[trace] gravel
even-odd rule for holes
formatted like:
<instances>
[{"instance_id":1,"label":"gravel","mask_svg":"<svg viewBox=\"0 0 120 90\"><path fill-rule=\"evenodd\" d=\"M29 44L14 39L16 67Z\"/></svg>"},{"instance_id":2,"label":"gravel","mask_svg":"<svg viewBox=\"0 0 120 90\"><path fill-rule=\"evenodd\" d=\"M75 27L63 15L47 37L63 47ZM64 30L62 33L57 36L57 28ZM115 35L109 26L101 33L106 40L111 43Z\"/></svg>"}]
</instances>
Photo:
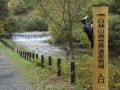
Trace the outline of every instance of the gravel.
<instances>
[{"instance_id":1,"label":"gravel","mask_svg":"<svg viewBox=\"0 0 120 90\"><path fill-rule=\"evenodd\" d=\"M1 50L0 53L0 90L34 90L32 86L26 81L21 77L23 76L20 76L17 72L12 66L10 62L7 57L5 57L3 52Z\"/></svg>"}]
</instances>

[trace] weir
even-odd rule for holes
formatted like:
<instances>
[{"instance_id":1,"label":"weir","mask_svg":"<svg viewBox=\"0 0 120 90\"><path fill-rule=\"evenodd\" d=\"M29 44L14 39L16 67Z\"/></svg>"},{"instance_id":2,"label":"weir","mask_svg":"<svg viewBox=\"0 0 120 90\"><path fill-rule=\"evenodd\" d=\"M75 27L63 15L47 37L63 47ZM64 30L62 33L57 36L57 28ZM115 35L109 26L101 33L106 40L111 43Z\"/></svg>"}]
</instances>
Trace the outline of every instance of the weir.
<instances>
[{"instance_id":1,"label":"weir","mask_svg":"<svg viewBox=\"0 0 120 90\"><path fill-rule=\"evenodd\" d=\"M58 57L61 56L59 57L64 58L66 54L65 55L65 51L55 46L53 45L55 44L50 44L47 42L46 41L50 39L52 40L51 35L50 36L49 32L39 32L35 31L37 32L31 32L17 33L13 33L12 35L12 39L15 43L18 49L19 48L26 48L26 49L39 54L39 55L52 56Z\"/></svg>"},{"instance_id":2,"label":"weir","mask_svg":"<svg viewBox=\"0 0 120 90\"><path fill-rule=\"evenodd\" d=\"M45 40L51 39L51 37L49 33L50 32L26 32L24 33L13 33L12 36L12 40L15 41L25 41L38 40L42 40L40 41Z\"/></svg>"}]
</instances>

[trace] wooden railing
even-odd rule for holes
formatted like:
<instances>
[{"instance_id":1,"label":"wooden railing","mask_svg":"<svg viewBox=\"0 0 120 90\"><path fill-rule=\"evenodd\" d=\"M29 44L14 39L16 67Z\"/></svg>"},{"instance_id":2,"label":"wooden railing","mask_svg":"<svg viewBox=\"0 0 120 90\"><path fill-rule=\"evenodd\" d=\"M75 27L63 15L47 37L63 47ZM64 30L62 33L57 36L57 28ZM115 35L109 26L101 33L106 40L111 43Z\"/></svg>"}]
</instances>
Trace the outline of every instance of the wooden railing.
<instances>
[{"instance_id":1,"label":"wooden railing","mask_svg":"<svg viewBox=\"0 0 120 90\"><path fill-rule=\"evenodd\" d=\"M36 53L28 51L18 49L10 45L6 42L3 40L0 41L7 47L16 53L22 58L25 60L32 62L34 62L34 60L38 59L36 60L40 60L40 64L38 64L42 67L41 68L47 67L45 66L45 62L44 59L45 61L45 56L43 55L40 56ZM57 58L56 60L57 64L56 62L57 65L56 66L57 68L56 75L59 77L63 76L61 75L62 73L61 74L62 71L61 66L62 62L61 58ZM75 83L75 62L71 62L70 66L71 64L70 68L71 66L71 72L70 77L71 75L71 80L70 80L72 85L73 84ZM47 58L48 58L47 62L48 60L48 66L51 67L53 66L52 60L52 56L48 56Z\"/></svg>"}]
</instances>

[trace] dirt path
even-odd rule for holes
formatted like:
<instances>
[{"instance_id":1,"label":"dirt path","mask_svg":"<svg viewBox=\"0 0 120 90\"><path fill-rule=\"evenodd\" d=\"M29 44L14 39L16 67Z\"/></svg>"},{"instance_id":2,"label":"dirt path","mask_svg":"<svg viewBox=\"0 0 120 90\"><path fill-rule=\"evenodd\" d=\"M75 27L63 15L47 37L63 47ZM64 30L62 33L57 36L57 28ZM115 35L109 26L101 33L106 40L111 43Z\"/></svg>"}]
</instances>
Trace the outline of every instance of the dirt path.
<instances>
[{"instance_id":1,"label":"dirt path","mask_svg":"<svg viewBox=\"0 0 120 90\"><path fill-rule=\"evenodd\" d=\"M24 80L23 79L17 72L16 70L12 68L11 64L7 57L5 57L3 52L0 50L0 90L34 90L30 84L27 84L29 83Z\"/></svg>"}]
</instances>

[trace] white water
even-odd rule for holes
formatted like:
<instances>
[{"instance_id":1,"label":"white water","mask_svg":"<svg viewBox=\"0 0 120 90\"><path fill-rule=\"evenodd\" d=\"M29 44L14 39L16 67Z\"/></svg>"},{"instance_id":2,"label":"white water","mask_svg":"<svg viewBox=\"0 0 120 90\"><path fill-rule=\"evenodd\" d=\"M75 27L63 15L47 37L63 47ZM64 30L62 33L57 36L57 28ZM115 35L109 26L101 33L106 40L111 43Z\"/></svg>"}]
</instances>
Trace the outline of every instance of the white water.
<instances>
[{"instance_id":1,"label":"white water","mask_svg":"<svg viewBox=\"0 0 120 90\"><path fill-rule=\"evenodd\" d=\"M31 41L38 40L42 41L46 40L51 39L51 35L50 37L49 32L26 32L24 33L14 33L12 37L12 40L15 41Z\"/></svg>"},{"instance_id":2,"label":"white water","mask_svg":"<svg viewBox=\"0 0 120 90\"><path fill-rule=\"evenodd\" d=\"M65 57L65 51L64 51L57 47L53 45L47 44L49 43L43 42L49 39L51 39L51 37L49 33L50 32L26 32L24 33L14 33L12 39L17 45L17 46L21 48L25 48L31 51L39 54L40 55L53 56L57 57L61 57L61 58Z\"/></svg>"}]
</instances>

